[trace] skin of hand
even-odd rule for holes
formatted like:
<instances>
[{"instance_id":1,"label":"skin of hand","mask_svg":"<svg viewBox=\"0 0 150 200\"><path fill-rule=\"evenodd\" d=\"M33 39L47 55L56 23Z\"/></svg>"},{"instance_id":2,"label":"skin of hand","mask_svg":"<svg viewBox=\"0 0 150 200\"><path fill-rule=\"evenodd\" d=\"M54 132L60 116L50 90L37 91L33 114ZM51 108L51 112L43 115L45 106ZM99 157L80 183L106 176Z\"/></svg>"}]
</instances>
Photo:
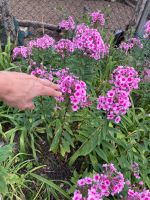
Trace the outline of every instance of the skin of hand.
<instances>
[{"instance_id":1,"label":"skin of hand","mask_svg":"<svg viewBox=\"0 0 150 200\"><path fill-rule=\"evenodd\" d=\"M0 71L0 98L3 102L12 107L18 108L19 110L23 110L28 109L33 110L35 107L33 103L33 99L38 96L47 96L58 97L62 95L59 91L59 86L54 84L51 82L45 79L41 79L34 76L23 73L17 72Z\"/></svg>"}]
</instances>

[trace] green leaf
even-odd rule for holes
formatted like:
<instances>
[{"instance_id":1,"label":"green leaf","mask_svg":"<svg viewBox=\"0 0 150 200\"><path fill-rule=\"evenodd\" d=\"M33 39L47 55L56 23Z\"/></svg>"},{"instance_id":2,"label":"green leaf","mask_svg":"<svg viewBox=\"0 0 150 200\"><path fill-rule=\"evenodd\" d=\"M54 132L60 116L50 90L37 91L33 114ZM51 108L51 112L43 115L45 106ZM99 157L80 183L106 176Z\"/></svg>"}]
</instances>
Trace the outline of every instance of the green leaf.
<instances>
[{"instance_id":1,"label":"green leaf","mask_svg":"<svg viewBox=\"0 0 150 200\"><path fill-rule=\"evenodd\" d=\"M90 154L89 157L90 155L90 160L95 171L98 171L99 169L98 165L98 161L96 155Z\"/></svg>"},{"instance_id":2,"label":"green leaf","mask_svg":"<svg viewBox=\"0 0 150 200\"><path fill-rule=\"evenodd\" d=\"M47 179L36 174L31 173L31 177L32 176L43 183L47 184L49 186L53 189L55 190L62 195L67 199L70 200L71 199L68 194L57 185L51 180L47 180Z\"/></svg>"},{"instance_id":3,"label":"green leaf","mask_svg":"<svg viewBox=\"0 0 150 200\"><path fill-rule=\"evenodd\" d=\"M73 155L70 159L69 164L72 165L79 156L85 156L87 155L94 150L97 145L98 141L99 128L91 134L89 132L90 137L88 137L85 141L80 147Z\"/></svg>"},{"instance_id":4,"label":"green leaf","mask_svg":"<svg viewBox=\"0 0 150 200\"><path fill-rule=\"evenodd\" d=\"M0 193L5 194L9 191L8 190L6 182L5 177L4 177L0 175Z\"/></svg>"},{"instance_id":5,"label":"green leaf","mask_svg":"<svg viewBox=\"0 0 150 200\"><path fill-rule=\"evenodd\" d=\"M50 150L51 151L55 153L57 152L58 147L60 139L62 132L62 125L60 120L58 119L57 118L56 125L56 131L54 137L54 138L51 145Z\"/></svg>"},{"instance_id":6,"label":"green leaf","mask_svg":"<svg viewBox=\"0 0 150 200\"><path fill-rule=\"evenodd\" d=\"M108 163L108 159L106 153L101 149L99 148L101 147L97 147L95 150L99 157L103 159L104 161Z\"/></svg>"},{"instance_id":7,"label":"green leaf","mask_svg":"<svg viewBox=\"0 0 150 200\"><path fill-rule=\"evenodd\" d=\"M8 144L10 145L6 145L2 147L0 147L0 163L2 163L3 161L7 161L6 160L10 155L12 152L12 150L13 144Z\"/></svg>"},{"instance_id":8,"label":"green leaf","mask_svg":"<svg viewBox=\"0 0 150 200\"><path fill-rule=\"evenodd\" d=\"M66 140L62 138L62 145L60 145L61 153L62 156L65 156L65 154L70 152L70 145Z\"/></svg>"}]
</instances>

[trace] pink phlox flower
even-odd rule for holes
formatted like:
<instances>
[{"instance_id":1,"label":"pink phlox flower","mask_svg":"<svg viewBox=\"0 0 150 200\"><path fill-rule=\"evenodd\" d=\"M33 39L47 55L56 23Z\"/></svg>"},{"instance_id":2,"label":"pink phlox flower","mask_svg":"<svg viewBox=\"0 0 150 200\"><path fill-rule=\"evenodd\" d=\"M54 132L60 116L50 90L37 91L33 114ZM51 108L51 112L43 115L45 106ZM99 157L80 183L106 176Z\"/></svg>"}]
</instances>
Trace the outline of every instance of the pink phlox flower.
<instances>
[{"instance_id":1,"label":"pink phlox flower","mask_svg":"<svg viewBox=\"0 0 150 200\"><path fill-rule=\"evenodd\" d=\"M28 47L22 46L18 47L15 47L13 50L13 59L15 59L19 56L25 58L26 58L32 54L32 49Z\"/></svg>"},{"instance_id":2,"label":"pink phlox flower","mask_svg":"<svg viewBox=\"0 0 150 200\"><path fill-rule=\"evenodd\" d=\"M125 115L131 105L130 99L129 98L130 92L134 89L138 89L138 84L140 81L140 79L137 72L134 68L128 66L126 67L122 66L118 66L113 72L111 75L111 80L110 78L109 82L112 86L111 90L108 91L106 96L99 96L98 100L97 109L106 111L107 115L107 119L112 120L114 120L115 123L119 123L121 120L121 115Z\"/></svg>"},{"instance_id":3,"label":"pink phlox flower","mask_svg":"<svg viewBox=\"0 0 150 200\"><path fill-rule=\"evenodd\" d=\"M128 50L130 50L135 47L143 48L143 44L141 42L139 38L132 38L130 39L126 42L122 42L119 47L120 49L124 50L126 54L130 51Z\"/></svg>"},{"instance_id":4,"label":"pink phlox flower","mask_svg":"<svg viewBox=\"0 0 150 200\"><path fill-rule=\"evenodd\" d=\"M61 92L62 92L64 99L68 98L71 104L72 110L75 111L79 110L81 108L85 107L90 106L89 97L87 94L86 89L86 83L75 76L71 73L70 73L68 68L64 69L58 71L53 75L57 77L57 79L56 83L59 84ZM59 97L55 99L58 101L59 101Z\"/></svg>"},{"instance_id":5,"label":"pink phlox flower","mask_svg":"<svg viewBox=\"0 0 150 200\"><path fill-rule=\"evenodd\" d=\"M99 11L95 12L92 12L90 15L92 19L91 20L92 24L94 24L98 22L100 22L98 23L102 26L104 26L105 22L104 14Z\"/></svg>"},{"instance_id":6,"label":"pink phlox flower","mask_svg":"<svg viewBox=\"0 0 150 200\"><path fill-rule=\"evenodd\" d=\"M73 40L74 44L76 49L78 49L82 51L84 55L88 55L96 60L99 60L100 58L104 58L104 55L107 55L109 51L109 49L108 45L105 44L100 34L97 30L98 29L92 29L88 27L84 24L81 24L77 26L76 30L76 34Z\"/></svg>"},{"instance_id":7,"label":"pink phlox flower","mask_svg":"<svg viewBox=\"0 0 150 200\"><path fill-rule=\"evenodd\" d=\"M144 38L149 38L150 36L150 20L148 21L147 22L145 25Z\"/></svg>"},{"instance_id":8,"label":"pink phlox flower","mask_svg":"<svg viewBox=\"0 0 150 200\"><path fill-rule=\"evenodd\" d=\"M64 20L63 20L59 23L59 27L60 29L69 30L74 30L75 28L75 24L74 20L72 16L69 16L68 19Z\"/></svg>"},{"instance_id":9,"label":"pink phlox flower","mask_svg":"<svg viewBox=\"0 0 150 200\"><path fill-rule=\"evenodd\" d=\"M56 51L60 54L61 54L62 57L66 56L65 55L65 54L69 54L75 51L73 50L75 49L74 46L74 44L71 40L67 39L61 39L60 42L59 40L55 46Z\"/></svg>"},{"instance_id":10,"label":"pink phlox flower","mask_svg":"<svg viewBox=\"0 0 150 200\"><path fill-rule=\"evenodd\" d=\"M45 34L43 37L39 38L38 38L35 40L31 40L28 44L29 47L32 48L36 48L47 49L54 46L55 42L55 40L51 37Z\"/></svg>"}]
</instances>

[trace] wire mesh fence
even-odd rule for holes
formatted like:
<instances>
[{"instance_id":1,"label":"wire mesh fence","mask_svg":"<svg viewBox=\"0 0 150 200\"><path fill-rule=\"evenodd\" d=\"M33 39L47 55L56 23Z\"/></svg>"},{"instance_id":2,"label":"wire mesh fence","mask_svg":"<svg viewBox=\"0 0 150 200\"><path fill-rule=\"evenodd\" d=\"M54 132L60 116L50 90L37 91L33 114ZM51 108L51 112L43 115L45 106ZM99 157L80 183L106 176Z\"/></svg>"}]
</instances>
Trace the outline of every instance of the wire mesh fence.
<instances>
[{"instance_id":1,"label":"wire mesh fence","mask_svg":"<svg viewBox=\"0 0 150 200\"><path fill-rule=\"evenodd\" d=\"M20 20L28 20L48 23L51 24L58 25L58 22L65 17L71 15L78 21L81 19L84 11L86 8L88 11L92 11L99 10L103 11L107 20L107 27L109 30L124 29L128 25L134 14L134 8L127 5L123 3L117 1L113 1L109 2L104 0L41 0L11 0L11 6L12 12L15 17Z\"/></svg>"}]
</instances>

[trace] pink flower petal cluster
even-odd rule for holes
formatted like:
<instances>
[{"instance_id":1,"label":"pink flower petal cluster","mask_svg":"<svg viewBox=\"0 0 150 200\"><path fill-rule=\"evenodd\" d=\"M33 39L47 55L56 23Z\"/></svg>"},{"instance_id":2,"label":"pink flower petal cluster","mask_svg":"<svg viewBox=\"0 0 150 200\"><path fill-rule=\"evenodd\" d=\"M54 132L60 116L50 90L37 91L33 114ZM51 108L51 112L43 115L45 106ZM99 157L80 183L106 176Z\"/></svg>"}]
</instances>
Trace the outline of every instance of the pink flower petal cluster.
<instances>
[{"instance_id":1,"label":"pink flower petal cluster","mask_svg":"<svg viewBox=\"0 0 150 200\"><path fill-rule=\"evenodd\" d=\"M77 26L76 30L76 34L74 39L73 40L74 43L76 48L82 51L83 51L84 55L88 55L96 60L98 60L102 57L103 58L105 54L108 54L108 47L104 42L100 34L97 29L92 29L88 27L84 24L81 24Z\"/></svg>"},{"instance_id":2,"label":"pink flower petal cluster","mask_svg":"<svg viewBox=\"0 0 150 200\"><path fill-rule=\"evenodd\" d=\"M56 72L55 73L55 77L56 75L57 79L56 83L59 84L61 92L62 92L63 96L61 97L56 98L57 101L64 101L67 97L71 103L72 107L72 110L75 111L79 110L79 108L85 107L89 105L88 101L88 97L86 91L86 84L85 82L80 80L75 76L71 73L70 73L68 68L67 68L60 70Z\"/></svg>"},{"instance_id":3,"label":"pink flower petal cluster","mask_svg":"<svg viewBox=\"0 0 150 200\"><path fill-rule=\"evenodd\" d=\"M38 76L41 78L45 77L46 72L47 71L38 67L36 67L33 71L32 69L31 75Z\"/></svg>"},{"instance_id":4,"label":"pink flower petal cluster","mask_svg":"<svg viewBox=\"0 0 150 200\"><path fill-rule=\"evenodd\" d=\"M25 58L26 58L32 54L32 49L24 46L19 46L21 47L15 47L13 50L13 59L15 59L19 56Z\"/></svg>"},{"instance_id":5,"label":"pink flower petal cluster","mask_svg":"<svg viewBox=\"0 0 150 200\"><path fill-rule=\"evenodd\" d=\"M127 111L131 105L128 95L129 94L123 91L119 91L114 88L113 89L108 91L107 94L107 96L99 96L98 101L97 109L99 110L103 110L107 112L107 119L112 120L114 120L115 123L119 123L121 120L121 115L125 115Z\"/></svg>"},{"instance_id":6,"label":"pink flower petal cluster","mask_svg":"<svg viewBox=\"0 0 150 200\"><path fill-rule=\"evenodd\" d=\"M55 40L51 37L45 34L44 36L35 40L31 40L28 44L29 47L32 48L36 48L47 49L54 46Z\"/></svg>"},{"instance_id":7,"label":"pink flower petal cluster","mask_svg":"<svg viewBox=\"0 0 150 200\"><path fill-rule=\"evenodd\" d=\"M53 79L53 72L52 71L48 72L45 68L41 62L40 67L35 67L34 65L35 69L31 71L31 75L41 78L48 79L49 81L53 81L54 77Z\"/></svg>"},{"instance_id":8,"label":"pink flower petal cluster","mask_svg":"<svg viewBox=\"0 0 150 200\"><path fill-rule=\"evenodd\" d=\"M138 163L134 162L132 165L132 168L133 174L136 179L140 179L141 177L140 176L140 172Z\"/></svg>"},{"instance_id":9,"label":"pink flower petal cluster","mask_svg":"<svg viewBox=\"0 0 150 200\"><path fill-rule=\"evenodd\" d=\"M31 75L42 78L47 79L56 83L60 86L60 91L61 91L63 95L60 97L54 98L59 102L69 101L71 104L72 110L75 111L79 110L81 108L90 106L92 103L93 102L89 101L89 95L87 95L86 88L86 83L75 76L71 73L69 72L69 68L62 69L60 70L56 70L52 68L51 67L51 71L49 73L44 67L42 63L40 67L35 67L35 69L31 71Z\"/></svg>"},{"instance_id":10,"label":"pink flower petal cluster","mask_svg":"<svg viewBox=\"0 0 150 200\"><path fill-rule=\"evenodd\" d=\"M145 27L144 38L146 38L150 37L150 20L146 22L148 23L145 24Z\"/></svg>"},{"instance_id":11,"label":"pink flower petal cluster","mask_svg":"<svg viewBox=\"0 0 150 200\"><path fill-rule=\"evenodd\" d=\"M69 54L73 52L74 50L74 44L71 40L67 39L62 39L59 41L58 42L55 46L56 51L60 54L61 54L62 57L66 56L64 55L67 54L69 53Z\"/></svg>"},{"instance_id":12,"label":"pink flower petal cluster","mask_svg":"<svg viewBox=\"0 0 150 200\"><path fill-rule=\"evenodd\" d=\"M128 192L127 200L150 200L150 191L145 189L142 191L135 191L131 189L129 189Z\"/></svg>"},{"instance_id":13,"label":"pink flower petal cluster","mask_svg":"<svg viewBox=\"0 0 150 200\"><path fill-rule=\"evenodd\" d=\"M119 66L117 69L115 69L111 76L111 80L109 81L112 85L112 89L108 91L106 96L99 96L98 101L97 109L106 111L107 115L107 119L112 120L114 120L115 123L119 123L121 120L121 115L125 115L127 111L131 105L129 97L130 92L134 89L138 89L138 83L140 82L140 78L138 78L138 74L134 68L130 67Z\"/></svg>"},{"instance_id":14,"label":"pink flower petal cluster","mask_svg":"<svg viewBox=\"0 0 150 200\"><path fill-rule=\"evenodd\" d=\"M137 47L143 48L143 44L141 42L139 38L132 38L130 39L126 42L122 42L119 47L123 50L124 50L126 54L127 54L132 48Z\"/></svg>"},{"instance_id":15,"label":"pink flower petal cluster","mask_svg":"<svg viewBox=\"0 0 150 200\"><path fill-rule=\"evenodd\" d=\"M126 93L130 93L133 89L138 89L138 83L140 82L140 78L138 77L138 73L133 67L127 66L118 66L113 72L111 76L111 80L109 81L112 85L119 90L122 90L128 92Z\"/></svg>"},{"instance_id":16,"label":"pink flower petal cluster","mask_svg":"<svg viewBox=\"0 0 150 200\"><path fill-rule=\"evenodd\" d=\"M125 183L124 179L123 174L117 171L113 164L106 164L104 165L103 166L103 172L100 174L96 174L92 177L94 178L86 177L85 178L78 180L77 184L78 188L74 193L73 200L101 200L105 197L107 197L110 195L114 196L114 195L118 194L123 190Z\"/></svg>"},{"instance_id":17,"label":"pink flower petal cluster","mask_svg":"<svg viewBox=\"0 0 150 200\"><path fill-rule=\"evenodd\" d=\"M63 20L59 23L59 27L60 29L69 30L74 30L75 28L75 23L72 16L69 16L68 19L64 20Z\"/></svg>"},{"instance_id":18,"label":"pink flower petal cluster","mask_svg":"<svg viewBox=\"0 0 150 200\"><path fill-rule=\"evenodd\" d=\"M92 19L91 18L92 24L98 23L97 22L102 26L104 26L105 22L104 14L99 11L95 12L92 12L90 15Z\"/></svg>"}]
</instances>

